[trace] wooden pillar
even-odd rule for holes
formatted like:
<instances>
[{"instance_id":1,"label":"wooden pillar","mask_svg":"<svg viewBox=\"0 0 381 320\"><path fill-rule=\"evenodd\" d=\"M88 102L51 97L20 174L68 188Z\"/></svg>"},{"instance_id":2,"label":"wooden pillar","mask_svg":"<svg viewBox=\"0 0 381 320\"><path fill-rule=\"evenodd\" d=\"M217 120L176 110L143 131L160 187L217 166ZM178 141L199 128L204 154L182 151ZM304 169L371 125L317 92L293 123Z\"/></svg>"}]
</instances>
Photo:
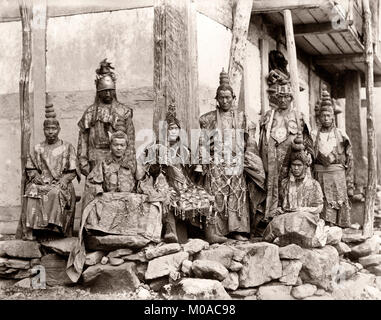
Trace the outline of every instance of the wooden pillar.
<instances>
[{"instance_id":1,"label":"wooden pillar","mask_svg":"<svg viewBox=\"0 0 381 320\"><path fill-rule=\"evenodd\" d=\"M368 149L368 180L365 201L365 210L363 232L364 236L369 237L373 235L374 211L374 206L376 195L377 171L377 161L376 138L374 126L374 83L373 64L374 60L373 53L372 28L371 23L371 13L369 5L369 0L363 0L364 29L365 43L366 78L367 117L367 127Z\"/></svg>"},{"instance_id":2,"label":"wooden pillar","mask_svg":"<svg viewBox=\"0 0 381 320\"><path fill-rule=\"evenodd\" d=\"M366 185L366 165L363 158L364 156L364 149L362 141L362 137L365 133L361 130L361 99L360 95L361 87L361 82L360 73L357 71L347 70L344 77L345 95L345 122L346 126L345 130L349 137L353 146L354 164L354 182L360 189Z\"/></svg>"},{"instance_id":3,"label":"wooden pillar","mask_svg":"<svg viewBox=\"0 0 381 320\"><path fill-rule=\"evenodd\" d=\"M21 202L22 212L25 212L26 202L24 197L25 183L26 179L25 172L25 168L27 160L27 157L30 151L31 129L31 109L29 95L30 76L32 60L32 30L31 26L32 16L32 4L30 0L20 0L19 5L22 27L22 55L20 72L19 89L20 112L21 134L21 171L22 175L21 182ZM16 237L21 238L22 234L22 230L21 219L16 233Z\"/></svg>"},{"instance_id":4,"label":"wooden pillar","mask_svg":"<svg viewBox=\"0 0 381 320\"><path fill-rule=\"evenodd\" d=\"M33 62L32 69L33 91L33 121L32 140L35 145L43 140L44 140L43 127L46 93L46 34L47 12L47 5L46 0L33 0L33 19L32 28L33 32L32 43L32 48Z\"/></svg>"},{"instance_id":5,"label":"wooden pillar","mask_svg":"<svg viewBox=\"0 0 381 320\"><path fill-rule=\"evenodd\" d=\"M247 38L251 15L252 7L253 2L246 0L237 0L235 9L234 13L232 34L232 38L230 50L229 70L228 71L229 76L231 85L236 96L236 100L238 104L241 91L241 82L243 74L244 62L245 62L246 44Z\"/></svg>"},{"instance_id":6,"label":"wooden pillar","mask_svg":"<svg viewBox=\"0 0 381 320\"><path fill-rule=\"evenodd\" d=\"M155 0L154 9L154 84L155 101L153 120L154 131L157 137L159 137L159 121L164 120L169 105L173 100L176 106L177 116L181 122L183 128L190 136L190 129L194 128L198 128L199 109L198 104L198 78L196 13L195 6L191 0L185 0L181 1L173 0Z\"/></svg>"},{"instance_id":7,"label":"wooden pillar","mask_svg":"<svg viewBox=\"0 0 381 320\"><path fill-rule=\"evenodd\" d=\"M293 29L293 25L291 11L287 9L283 11L284 15L285 30L286 34L287 50L289 63L291 83L292 90L294 98L294 106L296 111L297 117L297 121L299 130L301 130L299 123L299 115L301 108L300 109L299 92L299 80L297 64L297 59L296 48Z\"/></svg>"},{"instance_id":8,"label":"wooden pillar","mask_svg":"<svg viewBox=\"0 0 381 320\"><path fill-rule=\"evenodd\" d=\"M261 75L260 79L261 87L261 116L263 117L269 108L268 92L267 91L268 87L266 79L269 72L269 44L267 39L260 38L259 41L260 60L261 62Z\"/></svg>"}]
</instances>

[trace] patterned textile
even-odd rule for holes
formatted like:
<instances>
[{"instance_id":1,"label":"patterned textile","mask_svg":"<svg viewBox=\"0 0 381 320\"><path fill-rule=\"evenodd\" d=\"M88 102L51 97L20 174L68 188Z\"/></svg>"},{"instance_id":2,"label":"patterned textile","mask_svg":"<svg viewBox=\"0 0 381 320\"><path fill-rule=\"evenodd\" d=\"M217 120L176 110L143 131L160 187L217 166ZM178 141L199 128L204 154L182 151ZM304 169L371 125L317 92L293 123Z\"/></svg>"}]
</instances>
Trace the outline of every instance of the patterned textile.
<instances>
[{"instance_id":1,"label":"patterned textile","mask_svg":"<svg viewBox=\"0 0 381 320\"><path fill-rule=\"evenodd\" d=\"M113 158L109 153L104 160L98 162L87 178L85 189L86 190L83 201L83 208L85 208L88 203L94 199L96 195L105 192L132 192L135 188L135 178L129 161L124 158L120 160L113 159Z\"/></svg>"},{"instance_id":2,"label":"patterned textile","mask_svg":"<svg viewBox=\"0 0 381 320\"><path fill-rule=\"evenodd\" d=\"M341 227L349 227L351 223L350 214L351 205L348 196L348 189L353 189L353 157L351 144L347 135L340 129L333 127L328 136L328 140L336 140L328 144L332 146L329 149L323 145L325 141L322 141L322 134L319 129L314 135L316 160L315 161L315 176L321 185L324 195L324 209L321 216L324 220L338 225Z\"/></svg>"},{"instance_id":3,"label":"patterned textile","mask_svg":"<svg viewBox=\"0 0 381 320\"><path fill-rule=\"evenodd\" d=\"M147 240L147 243L151 241L156 242L160 242L162 226L162 215L160 202L152 203L148 202L148 196L126 192L107 192L99 195L91 202L86 207L83 214L77 243L70 254L67 265L67 273L70 279L74 282L78 281L82 273L86 257L86 251L84 241L84 233L85 229L91 231L99 231L108 234L128 236L131 237L131 242L137 238L143 238Z\"/></svg>"},{"instance_id":4,"label":"patterned textile","mask_svg":"<svg viewBox=\"0 0 381 320\"><path fill-rule=\"evenodd\" d=\"M26 184L25 193L25 197L27 198L26 211L21 213L20 228L17 233L17 237L25 237L32 240L31 229L47 229L65 234L66 235L71 235L75 210L75 193L73 185L71 181L76 177L80 178L75 150L72 144L59 140L54 144L48 144L46 141L36 145L33 151L28 157L26 167L27 175L29 179ZM67 183L67 187L63 188L58 184L61 179L65 179Z\"/></svg>"},{"instance_id":5,"label":"patterned textile","mask_svg":"<svg viewBox=\"0 0 381 320\"><path fill-rule=\"evenodd\" d=\"M321 228L317 229L319 222L319 214L323 207L323 194L319 183L307 174L301 182L297 182L292 175L282 181L280 198L282 202L282 209L286 212L274 217L267 227L264 234L264 240L272 242L275 238L279 238L280 244L282 246L294 243L307 248L314 247L319 243L318 239L321 232Z\"/></svg>"},{"instance_id":6,"label":"patterned textile","mask_svg":"<svg viewBox=\"0 0 381 320\"><path fill-rule=\"evenodd\" d=\"M200 117L200 128L210 130L220 129L221 135L212 137L207 141L203 135L200 140L201 146L209 146L212 159L209 164L203 165L206 172L204 182L204 186L207 192L215 196L214 212L211 221L214 224L219 235L226 235L232 232L250 233L249 202L247 200L247 189L246 176L244 171L237 170L239 162L244 159L236 158L236 164L233 160L230 164L225 161L221 163L216 157L216 139L220 139L223 143L225 138L232 139L232 153L233 157L237 156L236 151L236 146L241 147L243 152L243 146L238 144L239 141L235 135L248 133L246 126L246 117L244 113L236 110L232 110L228 112L221 112L217 110L206 113ZM224 136L224 129L240 129L233 132L232 137ZM256 175L255 179L261 175Z\"/></svg>"},{"instance_id":7,"label":"patterned textile","mask_svg":"<svg viewBox=\"0 0 381 320\"><path fill-rule=\"evenodd\" d=\"M296 120L296 116L295 112L291 110L286 113L280 114L275 110L269 110L265 115L261 123L260 133L259 152L263 161L263 165L266 173L266 185L267 193L265 213L265 219L272 217L276 209L280 206L279 199L280 187L282 180L288 176L289 161L291 153L291 143L295 138L297 133ZM303 131L303 136L304 144L309 153L313 156L313 145L308 123L302 113L301 118L304 124Z\"/></svg>"},{"instance_id":8,"label":"patterned textile","mask_svg":"<svg viewBox=\"0 0 381 320\"><path fill-rule=\"evenodd\" d=\"M168 203L168 208L164 208L165 213L169 210L173 210L175 216L183 220L187 219L195 225L202 228L202 216L208 222L214 199L204 188L196 184L192 177L195 166L189 164L190 160L190 150L184 146L176 146L170 147L159 144L151 144L146 148L145 153L146 157L150 154L151 163L147 163L145 170L149 173L149 177L155 178L156 184L161 176L165 178L167 185L160 188L165 190L170 195ZM143 190L145 194L148 192Z\"/></svg>"},{"instance_id":9,"label":"patterned textile","mask_svg":"<svg viewBox=\"0 0 381 320\"><path fill-rule=\"evenodd\" d=\"M111 105L98 102L88 107L78 124L80 129L78 143L78 155L80 170L86 177L93 168L97 161L104 159L110 152L109 134L118 130L118 126L122 125L128 138L127 144L126 159L129 162L134 174L136 169L135 148L135 133L134 126L132 121L133 113L132 109L114 99Z\"/></svg>"}]
</instances>

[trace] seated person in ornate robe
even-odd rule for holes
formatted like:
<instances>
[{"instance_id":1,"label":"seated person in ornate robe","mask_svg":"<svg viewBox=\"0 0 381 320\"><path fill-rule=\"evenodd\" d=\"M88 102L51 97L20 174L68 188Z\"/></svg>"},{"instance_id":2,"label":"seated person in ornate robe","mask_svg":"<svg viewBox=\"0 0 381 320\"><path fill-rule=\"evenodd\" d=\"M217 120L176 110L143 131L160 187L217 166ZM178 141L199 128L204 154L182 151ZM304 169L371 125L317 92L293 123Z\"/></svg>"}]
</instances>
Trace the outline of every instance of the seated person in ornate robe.
<instances>
[{"instance_id":1,"label":"seated person in ornate robe","mask_svg":"<svg viewBox=\"0 0 381 320\"><path fill-rule=\"evenodd\" d=\"M85 247L85 234L96 236L104 236L108 235L123 236L124 242L120 244L120 248L140 248L152 241L159 242L162 228L162 215L160 202L149 200L147 195L135 193L135 175L133 170L135 163L131 164L126 154L128 139L124 131L117 131L110 136L110 155L99 161L87 177L87 189L93 196L93 200L88 203L84 209L77 244L70 254L67 266L67 273L72 282L77 282L82 272L86 256Z\"/></svg>"},{"instance_id":2,"label":"seated person in ornate robe","mask_svg":"<svg viewBox=\"0 0 381 320\"><path fill-rule=\"evenodd\" d=\"M44 129L45 141L35 145L32 152L28 155L26 167L25 205L23 207L19 225L16 235L17 238L32 240L37 236L41 239L45 237L50 237L54 235L63 236L72 236L76 199L74 187L72 181L75 177L80 178L77 162L76 153L74 147L69 143L59 139L60 126L55 114L52 104L48 101L46 107L46 119L43 125Z\"/></svg>"},{"instance_id":3,"label":"seated person in ornate robe","mask_svg":"<svg viewBox=\"0 0 381 320\"><path fill-rule=\"evenodd\" d=\"M315 247L314 240L319 221L319 214L323 208L323 194L319 183L311 177L307 170L310 160L307 153L303 150L294 150L291 155L291 163L289 176L281 181L281 200L282 206L277 209L276 215L268 225L264 233L264 240L271 242L278 237L280 241L280 245L286 245L292 243L298 244L303 247Z\"/></svg>"},{"instance_id":4,"label":"seated person in ornate robe","mask_svg":"<svg viewBox=\"0 0 381 320\"><path fill-rule=\"evenodd\" d=\"M203 223L207 223L208 221L214 198L209 194L200 186L196 185L195 180L197 174L195 171L195 165L190 164L191 156L190 151L185 145L181 143L179 131L181 129L180 122L176 117L175 106L170 105L166 118L167 139L167 143L162 144L158 143L153 143L147 147L138 162L137 171L141 173L141 182L139 183L141 192L154 196L158 196L162 197L164 225L165 230L164 239L165 242L178 242L177 219L185 220L194 226L202 228ZM151 186L155 180L154 191ZM161 187L157 188L159 182Z\"/></svg>"}]
</instances>

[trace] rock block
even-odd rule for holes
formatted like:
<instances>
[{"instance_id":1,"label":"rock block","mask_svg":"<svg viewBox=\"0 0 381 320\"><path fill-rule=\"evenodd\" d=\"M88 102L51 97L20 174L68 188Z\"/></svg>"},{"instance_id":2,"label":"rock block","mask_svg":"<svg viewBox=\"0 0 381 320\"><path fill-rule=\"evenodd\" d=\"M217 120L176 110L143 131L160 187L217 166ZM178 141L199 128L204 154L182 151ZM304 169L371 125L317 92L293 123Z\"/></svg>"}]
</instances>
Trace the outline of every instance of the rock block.
<instances>
[{"instance_id":1,"label":"rock block","mask_svg":"<svg viewBox=\"0 0 381 320\"><path fill-rule=\"evenodd\" d=\"M149 261L147 270L145 276L145 280L150 280L164 276L169 275L171 271L179 271L183 261L189 259L189 254L186 252L180 252L160 257L154 259Z\"/></svg>"},{"instance_id":2,"label":"rock block","mask_svg":"<svg viewBox=\"0 0 381 320\"><path fill-rule=\"evenodd\" d=\"M214 300L218 299L223 300L230 300L231 298L225 290L223 286L220 282L216 280L206 279L188 278L184 278L177 283L173 285L171 292L174 297L178 299L193 300Z\"/></svg>"},{"instance_id":3,"label":"rock block","mask_svg":"<svg viewBox=\"0 0 381 320\"><path fill-rule=\"evenodd\" d=\"M242 245L240 249L245 250L247 254L242 262L243 266L239 272L240 282L240 287L243 288L254 287L278 278L282 277L282 265L279 256L278 246L269 243L261 242L249 244Z\"/></svg>"},{"instance_id":4,"label":"rock block","mask_svg":"<svg viewBox=\"0 0 381 320\"><path fill-rule=\"evenodd\" d=\"M232 272L237 272L241 270L243 266L242 263L238 262L233 260L229 268L229 270L234 271Z\"/></svg>"},{"instance_id":5,"label":"rock block","mask_svg":"<svg viewBox=\"0 0 381 320\"><path fill-rule=\"evenodd\" d=\"M178 243L168 243L170 244L159 245L153 248L148 249L145 254L146 254L146 259L151 260L155 258L167 255L178 252L181 250L181 245Z\"/></svg>"},{"instance_id":6,"label":"rock block","mask_svg":"<svg viewBox=\"0 0 381 320\"><path fill-rule=\"evenodd\" d=\"M52 286L57 286L61 285L72 284L72 282L69 278L66 273L66 269L67 261L62 257L56 254L49 254L41 257L41 264L45 269L46 277L46 281L47 285Z\"/></svg>"},{"instance_id":7,"label":"rock block","mask_svg":"<svg viewBox=\"0 0 381 320\"><path fill-rule=\"evenodd\" d=\"M9 259L5 262L5 266L9 268L22 269L29 269L30 267L30 261L28 260L13 259Z\"/></svg>"},{"instance_id":8,"label":"rock block","mask_svg":"<svg viewBox=\"0 0 381 320\"><path fill-rule=\"evenodd\" d=\"M188 260L184 260L182 263L181 270L185 275L190 275L191 273L192 265L192 261Z\"/></svg>"},{"instance_id":9,"label":"rock block","mask_svg":"<svg viewBox=\"0 0 381 320\"><path fill-rule=\"evenodd\" d=\"M300 272L300 276L304 283L308 283L313 284L317 286L326 290L332 290L332 277L334 273L339 267L339 256L337 251L333 246L328 245L323 248L319 249L304 249L305 252L301 260L303 264L302 268Z\"/></svg>"},{"instance_id":10,"label":"rock block","mask_svg":"<svg viewBox=\"0 0 381 320\"><path fill-rule=\"evenodd\" d=\"M351 248L345 243L343 242L339 242L339 243L334 245L335 249L339 252L338 253L340 256L343 255L347 254L351 252Z\"/></svg>"},{"instance_id":11,"label":"rock block","mask_svg":"<svg viewBox=\"0 0 381 320\"><path fill-rule=\"evenodd\" d=\"M341 241L343 234L342 228L335 226L331 227L330 227L328 231L327 240L326 244L329 245L335 245L339 243Z\"/></svg>"},{"instance_id":12,"label":"rock block","mask_svg":"<svg viewBox=\"0 0 381 320\"><path fill-rule=\"evenodd\" d=\"M225 279L221 282L223 286L226 290L234 290L238 289L239 283L239 277L237 273L235 272L229 272L229 273Z\"/></svg>"},{"instance_id":13,"label":"rock block","mask_svg":"<svg viewBox=\"0 0 381 320\"><path fill-rule=\"evenodd\" d=\"M50 241L46 241L41 243L42 246L51 250L58 254L65 256L69 256L71 251L74 247L78 241L78 237L72 237L68 238L64 238Z\"/></svg>"},{"instance_id":14,"label":"rock block","mask_svg":"<svg viewBox=\"0 0 381 320\"><path fill-rule=\"evenodd\" d=\"M140 286L140 282L135 272L135 264L131 262L126 262L118 266L106 265L97 264L86 269L82 275L84 284L90 287L90 291L96 293L106 293L126 291L134 291Z\"/></svg>"},{"instance_id":15,"label":"rock block","mask_svg":"<svg viewBox=\"0 0 381 320\"><path fill-rule=\"evenodd\" d=\"M33 241L13 240L9 240L5 241L0 241L0 257L6 255L10 257L19 258L25 258L30 259L35 258L39 258L42 256L40 250L40 246L37 242Z\"/></svg>"},{"instance_id":16,"label":"rock block","mask_svg":"<svg viewBox=\"0 0 381 320\"><path fill-rule=\"evenodd\" d=\"M282 265L282 277L279 278L279 282L280 282L287 285L294 285L297 283L299 274L302 267L302 262L298 260L283 260L281 261Z\"/></svg>"},{"instance_id":17,"label":"rock block","mask_svg":"<svg viewBox=\"0 0 381 320\"><path fill-rule=\"evenodd\" d=\"M258 289L254 288L249 288L251 289L240 289L230 292L229 293L231 297L236 298L243 298L255 295L257 293Z\"/></svg>"},{"instance_id":18,"label":"rock block","mask_svg":"<svg viewBox=\"0 0 381 320\"><path fill-rule=\"evenodd\" d=\"M104 255L104 252L102 251L97 251L89 253L86 255L85 266L91 266L100 263L100 262Z\"/></svg>"},{"instance_id":19,"label":"rock block","mask_svg":"<svg viewBox=\"0 0 381 320\"><path fill-rule=\"evenodd\" d=\"M226 278L229 273L227 269L220 263L216 261L206 260L195 260L192 265L192 271L194 275L198 278L216 279L217 280L222 281Z\"/></svg>"},{"instance_id":20,"label":"rock block","mask_svg":"<svg viewBox=\"0 0 381 320\"><path fill-rule=\"evenodd\" d=\"M191 255L195 254L201 251L202 250L207 250L209 247L209 243L201 239L189 239L183 246L183 250Z\"/></svg>"},{"instance_id":21,"label":"rock block","mask_svg":"<svg viewBox=\"0 0 381 320\"><path fill-rule=\"evenodd\" d=\"M147 245L151 241L139 235L132 236L112 235L107 235L105 236L87 236L85 239L85 245L86 249L97 251L98 250L110 251L124 248L139 249Z\"/></svg>"},{"instance_id":22,"label":"rock block","mask_svg":"<svg viewBox=\"0 0 381 320\"><path fill-rule=\"evenodd\" d=\"M366 239L362 234L362 230L357 230L349 228L345 228L344 230L343 228L343 235L341 241L347 243L359 243L365 241Z\"/></svg>"},{"instance_id":23,"label":"rock block","mask_svg":"<svg viewBox=\"0 0 381 320\"><path fill-rule=\"evenodd\" d=\"M374 254L378 254L380 249L379 238L378 236L372 236L371 238L367 239L362 243L355 246L351 248L351 253L350 251L349 257L352 259L357 259L361 257L368 256Z\"/></svg>"},{"instance_id":24,"label":"rock block","mask_svg":"<svg viewBox=\"0 0 381 320\"><path fill-rule=\"evenodd\" d=\"M367 268L368 271L377 276L381 276L381 265L375 265L377 266L372 266ZM381 281L380 282L381 284ZM381 286L380 287L381 289Z\"/></svg>"},{"instance_id":25,"label":"rock block","mask_svg":"<svg viewBox=\"0 0 381 320\"><path fill-rule=\"evenodd\" d=\"M317 288L315 285L309 284L307 284L309 283L294 287L293 287L291 291L292 296L297 299L303 299L314 295L317 290Z\"/></svg>"},{"instance_id":26,"label":"rock block","mask_svg":"<svg viewBox=\"0 0 381 320\"><path fill-rule=\"evenodd\" d=\"M371 255L359 258L359 263L365 268L378 265L381 264L381 254L375 254Z\"/></svg>"},{"instance_id":27,"label":"rock block","mask_svg":"<svg viewBox=\"0 0 381 320\"><path fill-rule=\"evenodd\" d=\"M294 300L290 293L292 288L291 286L282 285L274 284L270 284L272 285L267 285L259 287L257 294L257 299L260 300Z\"/></svg>"},{"instance_id":28,"label":"rock block","mask_svg":"<svg viewBox=\"0 0 381 320\"><path fill-rule=\"evenodd\" d=\"M120 265L124 263L124 260L120 258L112 257L108 259L110 260L109 261L110 265L115 266L116 266Z\"/></svg>"},{"instance_id":29,"label":"rock block","mask_svg":"<svg viewBox=\"0 0 381 320\"><path fill-rule=\"evenodd\" d=\"M229 268L232 262L234 253L234 249L228 246L224 245L213 245L207 250L203 250L194 256L194 260L207 260L216 261L222 264L225 268Z\"/></svg>"},{"instance_id":30,"label":"rock block","mask_svg":"<svg viewBox=\"0 0 381 320\"><path fill-rule=\"evenodd\" d=\"M298 245L294 244L290 244L282 248L281 246L279 249L279 257L282 259L299 259L303 256L304 252L302 248Z\"/></svg>"},{"instance_id":31,"label":"rock block","mask_svg":"<svg viewBox=\"0 0 381 320\"><path fill-rule=\"evenodd\" d=\"M107 257L112 258L119 258L124 256L133 254L133 252L132 250L127 248L122 248L124 249L119 249L112 251L108 253Z\"/></svg>"},{"instance_id":32,"label":"rock block","mask_svg":"<svg viewBox=\"0 0 381 320\"><path fill-rule=\"evenodd\" d=\"M141 251L134 254L127 255L122 257L125 261L136 261L143 262L143 263L148 261L144 252Z\"/></svg>"}]
</instances>

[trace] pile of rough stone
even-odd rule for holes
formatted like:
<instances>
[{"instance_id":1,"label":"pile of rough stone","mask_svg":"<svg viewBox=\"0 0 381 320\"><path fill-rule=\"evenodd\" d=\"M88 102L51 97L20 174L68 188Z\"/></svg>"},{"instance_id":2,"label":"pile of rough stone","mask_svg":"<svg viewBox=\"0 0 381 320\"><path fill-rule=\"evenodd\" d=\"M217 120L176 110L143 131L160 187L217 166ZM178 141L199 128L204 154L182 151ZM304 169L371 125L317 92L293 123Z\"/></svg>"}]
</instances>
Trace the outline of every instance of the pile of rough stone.
<instances>
[{"instance_id":1,"label":"pile of rough stone","mask_svg":"<svg viewBox=\"0 0 381 320\"><path fill-rule=\"evenodd\" d=\"M33 241L12 240L0 241L0 278L21 280L14 285L26 288L31 288L31 279L35 277L41 270L38 266L43 266L45 273L45 277L46 285L50 286L65 285L72 284L66 273L67 258L77 239L73 237L40 243Z\"/></svg>"},{"instance_id":2,"label":"pile of rough stone","mask_svg":"<svg viewBox=\"0 0 381 320\"><path fill-rule=\"evenodd\" d=\"M92 293L102 293L136 291L140 292L139 298L153 298L149 292L155 291L165 299L310 299L322 299L335 289L336 285L352 279L358 275L371 276L369 281L374 281L375 275L381 275L381 259L379 230L370 239L364 239L360 230L333 227L327 229L327 238L321 248L303 248L295 244L291 244L281 247L273 243L232 241L222 244L210 244L200 239L190 239L184 244L171 243L126 245L121 236L94 237L91 241L87 241L87 253L84 271L78 285L89 288ZM67 257L78 238L69 238L40 243L15 240L11 241L0 241L0 276L25 278L20 285L29 287L31 275L28 270L35 264L39 263L46 268L47 285L51 286L72 284L65 273Z\"/></svg>"}]
</instances>

